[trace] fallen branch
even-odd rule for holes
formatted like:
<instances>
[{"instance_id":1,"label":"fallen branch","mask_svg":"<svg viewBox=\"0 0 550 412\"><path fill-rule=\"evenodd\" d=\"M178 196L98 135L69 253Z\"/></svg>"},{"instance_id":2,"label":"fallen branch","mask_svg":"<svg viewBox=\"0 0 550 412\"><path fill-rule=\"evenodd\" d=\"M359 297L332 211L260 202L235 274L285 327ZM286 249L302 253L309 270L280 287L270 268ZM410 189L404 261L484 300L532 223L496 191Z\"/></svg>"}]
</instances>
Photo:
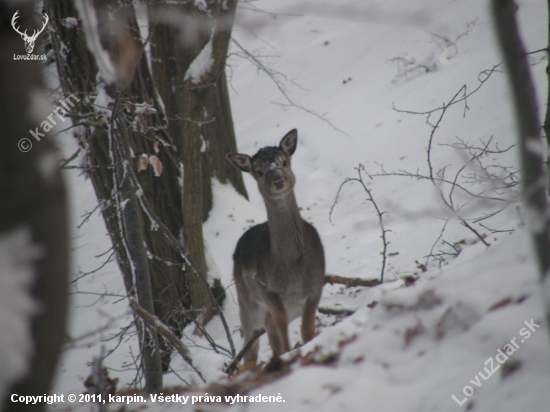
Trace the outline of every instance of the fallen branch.
<instances>
[{"instance_id":1,"label":"fallen branch","mask_svg":"<svg viewBox=\"0 0 550 412\"><path fill-rule=\"evenodd\" d=\"M323 314L329 315L344 316L349 316L354 315L355 311L344 309L336 309L330 308L318 307L318 311Z\"/></svg>"},{"instance_id":2,"label":"fallen branch","mask_svg":"<svg viewBox=\"0 0 550 412\"><path fill-rule=\"evenodd\" d=\"M238 363L241 361L245 354L249 351L256 340L266 332L265 327L260 329L256 329L253 333L250 339L249 339L241 350L227 367L226 366L225 372L230 376L232 376L237 368Z\"/></svg>"},{"instance_id":3,"label":"fallen branch","mask_svg":"<svg viewBox=\"0 0 550 412\"><path fill-rule=\"evenodd\" d=\"M382 283L376 279L367 280L358 278L347 278L339 276L333 275L325 275L325 283L335 284L342 284L348 286L352 286L359 287L357 286L366 287L373 287Z\"/></svg>"},{"instance_id":4,"label":"fallen branch","mask_svg":"<svg viewBox=\"0 0 550 412\"><path fill-rule=\"evenodd\" d=\"M156 316L152 315L143 309L134 298L130 298L130 306L136 315L142 319L145 323L157 333L163 336L177 351L185 361L199 376L203 383L207 383L198 369L193 365L191 356L188 350L170 329L159 320Z\"/></svg>"}]
</instances>

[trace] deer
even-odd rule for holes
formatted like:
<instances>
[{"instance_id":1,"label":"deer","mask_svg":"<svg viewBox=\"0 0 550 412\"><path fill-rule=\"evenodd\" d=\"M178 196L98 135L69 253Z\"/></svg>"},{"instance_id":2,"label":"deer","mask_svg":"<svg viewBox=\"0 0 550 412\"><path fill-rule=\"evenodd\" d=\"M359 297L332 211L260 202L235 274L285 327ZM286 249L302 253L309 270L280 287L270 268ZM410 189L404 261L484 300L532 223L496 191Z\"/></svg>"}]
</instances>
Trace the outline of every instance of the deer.
<instances>
[{"instance_id":1,"label":"deer","mask_svg":"<svg viewBox=\"0 0 550 412\"><path fill-rule=\"evenodd\" d=\"M42 32L45 28L49 21L49 17L45 12L44 17L43 27L39 30L34 30L31 36L27 35L27 29L23 32L20 31L19 27L16 27L16 21L19 17L18 15L19 11L16 11L13 16L11 22L13 29L19 34L20 34L25 43L25 47L28 54L32 53L33 49L34 49L35 43L38 37Z\"/></svg>"},{"instance_id":2,"label":"deer","mask_svg":"<svg viewBox=\"0 0 550 412\"><path fill-rule=\"evenodd\" d=\"M263 147L252 157L245 154L231 153L225 156L237 168L252 175L264 200L268 220L249 229L240 237L233 255L233 275L236 286L241 324L245 343L249 341L255 330L265 327L274 358L291 350L288 331L289 323L301 315L301 336L304 344L315 336L315 318L324 283L325 267L324 250L317 230L301 217L294 191L296 179L291 167L291 158L297 147L297 130L293 129L282 138L278 147ZM257 339L244 357L244 365L257 365L259 343Z\"/></svg>"}]
</instances>

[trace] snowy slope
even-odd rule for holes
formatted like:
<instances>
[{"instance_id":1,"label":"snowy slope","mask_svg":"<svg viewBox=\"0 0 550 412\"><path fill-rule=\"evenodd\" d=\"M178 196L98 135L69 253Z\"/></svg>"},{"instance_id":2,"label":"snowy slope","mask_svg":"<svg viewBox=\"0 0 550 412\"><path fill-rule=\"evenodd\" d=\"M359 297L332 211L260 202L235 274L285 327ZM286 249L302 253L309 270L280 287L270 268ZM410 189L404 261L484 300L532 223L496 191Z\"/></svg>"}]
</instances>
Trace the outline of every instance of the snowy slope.
<instances>
[{"instance_id":1,"label":"snowy slope","mask_svg":"<svg viewBox=\"0 0 550 412\"><path fill-rule=\"evenodd\" d=\"M292 164L297 177L296 194L304 218L316 225L325 246L328 273L349 277L379 278L382 246L376 213L358 183L344 185L329 221L329 214L343 179L356 176L356 167L362 163L370 174L402 170L427 175L426 151L431 130L424 116L395 112L391 107L420 112L436 108L453 97L465 85L469 93L479 85L480 73L499 64L487 3L474 0L358 1L263 1L240 3L234 35L239 45L261 57L267 69L279 79L293 105L287 100L270 77L242 56L242 50L233 43L228 61L232 104L239 151L253 155L260 147L276 144L289 129L298 128L300 142ZM335 316L319 315L320 335L299 350L304 354L318 346L316 357L339 351L339 359L328 365L293 367L292 373L249 394L281 395L286 403L236 404L236 410L465 410L544 410L549 399L550 351L537 288L537 273L515 203L517 186L500 195L508 202L482 202L457 191L454 197L464 218L473 218L506 205L502 213L481 223L495 230L515 230L493 234L478 224L473 225L491 246L487 247L452 217L438 242L445 219L452 216L429 181L397 176L365 178L384 216L389 243L385 285L370 289L325 285L321 307L357 310L354 315L334 325ZM75 348L67 348L55 392L77 393L83 390L82 381L90 372L86 364L104 348L114 348L120 341L99 342L119 331L130 319L126 301L117 296L124 292L116 264L112 262L74 283L74 296L70 336L75 337L106 327L78 341ZM467 161L460 151L441 144L456 144L458 139L479 145L492 137L501 149L514 144L515 136L505 76L497 69L474 95L449 109L435 134L432 149L432 166L451 177ZM238 238L249 226L265 220L264 204L251 177L244 176L251 202L239 197L233 189L215 182L214 208L204 228L211 257L211 275L220 276L229 293L224 308L237 346L241 346L236 295L231 277L231 255ZM96 269L107 257L95 257L110 248L105 228L97 212L73 234L75 276ZM527 50L536 51L546 46L547 12L543 1L518 0L521 26ZM190 326L184 339L208 381L224 377L221 369L227 358L207 350L205 341L193 335ZM135 340L127 335L105 363L120 380L119 389L133 380L135 373L123 370L137 352ZM74 227L96 203L91 184L71 171ZM496 373L485 381L484 362L515 337L519 348ZM440 241L462 242L460 256L439 264L426 258L435 243L434 252L450 249ZM178 373L165 376L165 385L173 386L197 380L181 360L175 358L172 366ZM541 104L545 96L545 55L530 55ZM514 149L504 153L484 156L484 163L518 167ZM224 346L226 340L218 318L207 326L212 336ZM269 361L270 351L265 335L260 341L260 359ZM291 324L291 345L299 341L299 319ZM476 181L468 186L477 191L492 189L488 181ZM532 320L538 326L527 339L519 333ZM69 136L60 139L66 153L72 154L74 146ZM402 276L419 276L414 284L405 288ZM149 409L168 410L170 405L148 403ZM480 175L480 171L470 164L467 173ZM464 386L472 386L473 395L465 397ZM418 267L427 263L427 272Z\"/></svg>"}]
</instances>

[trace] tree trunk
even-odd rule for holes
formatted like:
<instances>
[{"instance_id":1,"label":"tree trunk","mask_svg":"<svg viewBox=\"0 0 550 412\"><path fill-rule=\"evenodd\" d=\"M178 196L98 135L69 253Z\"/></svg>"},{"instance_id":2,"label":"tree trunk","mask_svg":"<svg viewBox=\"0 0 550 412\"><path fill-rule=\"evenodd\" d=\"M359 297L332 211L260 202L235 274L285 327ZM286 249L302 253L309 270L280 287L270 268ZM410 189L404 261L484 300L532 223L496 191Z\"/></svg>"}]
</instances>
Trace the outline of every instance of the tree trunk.
<instances>
[{"instance_id":1,"label":"tree trunk","mask_svg":"<svg viewBox=\"0 0 550 412\"><path fill-rule=\"evenodd\" d=\"M140 207L136 193L137 189L132 183L127 168L133 168L127 161L131 151L124 118L119 123L116 110L113 114L116 118L119 134L116 142L112 142L113 147L112 151L115 162L116 178L120 201L117 202L120 208L121 231L127 252L130 257L130 264L139 303L144 310L151 314L155 313L150 272L145 241L143 231L144 227L140 211ZM159 339L156 332L149 329L141 320L137 322L142 357L145 382L145 389L150 393L155 393L163 389L162 369Z\"/></svg>"},{"instance_id":2,"label":"tree trunk","mask_svg":"<svg viewBox=\"0 0 550 412\"><path fill-rule=\"evenodd\" d=\"M75 94L81 98L72 112L75 134L85 154L85 167L94 187L101 209L123 276L126 289L130 296L135 296L135 282L121 230L121 222L115 195L117 191L113 168L115 164L111 150L110 125L113 107L105 107L105 102L95 102L105 85L97 82L98 70L94 57L87 48L82 26L66 27L61 22L68 17L80 18L70 0L57 1L47 0L46 7L53 30L52 38L60 80L65 95ZM133 164L145 194L158 215L177 237L182 229L180 166L176 159L176 151L165 131L165 122L157 102L145 54L141 52L133 8L124 8L120 11L131 30L121 35L122 41L107 45L119 65L130 64L130 73L135 75L127 80L127 86L120 96L119 110L123 119L131 126L128 130L130 145L134 155ZM191 308L188 289L184 280L186 275L183 258L171 247L163 234L153 228L147 216L140 210L140 219L149 257L148 262L154 301L154 314L173 329L178 336L189 320L177 309L181 303L187 308ZM98 19L107 30L103 37L108 35L107 8L97 8ZM163 368L168 368L171 350L163 346ZM157 177L149 159L156 159L162 166L162 171ZM142 171L137 172L137 165L146 158L148 166ZM113 106L115 90L106 87L112 99L107 99Z\"/></svg>"},{"instance_id":3,"label":"tree trunk","mask_svg":"<svg viewBox=\"0 0 550 412\"><path fill-rule=\"evenodd\" d=\"M93 0L99 23L101 41L114 63L119 79L120 92L116 100L116 87L105 87L94 57L88 49L81 22L75 28L62 23L69 17L80 19L71 0L46 0L45 5L49 15L52 41L64 95L75 94L81 99L72 110L75 137L85 153L85 167L94 187L129 295L134 296L136 286L121 229L121 219L117 207L111 135L119 132L113 128L112 118L118 116L126 121L134 169L144 193L157 216L165 223L176 238L183 239L191 255L197 262L201 273L207 274L202 224L212 206L211 177L215 175L223 182L229 181L246 197L241 174L225 160L225 152L237 151L225 78L223 71L236 0L229 1L225 10L219 2L208 2L209 6L223 22L204 13L200 18L209 24L207 34L190 20L185 20L193 33L204 41L184 53L174 37L178 33L170 24L152 23L150 36L153 76L149 72L149 63L141 41L133 6L122 6L114 0ZM211 302L203 284L191 268L187 268L180 253L172 247L162 232L154 227L147 215L140 210L141 222L147 250L154 304L154 314L179 335L189 320L178 308L180 303L204 323L213 315ZM211 35L212 27L216 27L213 37L214 63L200 85L183 82L184 73ZM174 6L164 4L150 7L153 12L170 13ZM161 339L164 370L168 367L170 352ZM112 113L115 105L117 114Z\"/></svg>"},{"instance_id":4,"label":"tree trunk","mask_svg":"<svg viewBox=\"0 0 550 412\"><path fill-rule=\"evenodd\" d=\"M247 197L241 173L231 166L224 157L226 153L237 151L224 67L237 0L223 1L206 1L207 9L203 10L190 2L182 1L178 4L149 6L152 68L154 78L164 105L170 135L174 141L183 161L184 178L183 197L183 239L186 247L202 273L207 273L202 225L212 207L211 179L215 176L223 183L230 182L243 196ZM208 321L213 313L207 293L194 275L189 275L188 280L193 309L202 309L202 322ZM186 78L189 67L207 44L212 47L212 65L197 79ZM178 16L182 24L176 25L167 16ZM195 26L196 30L190 32L187 28Z\"/></svg>"},{"instance_id":5,"label":"tree trunk","mask_svg":"<svg viewBox=\"0 0 550 412\"><path fill-rule=\"evenodd\" d=\"M550 0L547 0L548 5L547 9L548 13L548 26L549 24L547 35L548 36L547 43L547 47L546 52L548 57L548 63L546 68L547 80L547 91L546 106L546 110L543 127L546 140L547 146L550 147ZM550 159L547 158L546 161L547 170L547 174L550 174ZM548 190L550 194L550 185Z\"/></svg>"},{"instance_id":6,"label":"tree trunk","mask_svg":"<svg viewBox=\"0 0 550 412\"><path fill-rule=\"evenodd\" d=\"M0 388L1 395L39 396L51 391L55 370L64 341L67 309L68 251L68 230L65 186L57 162L57 155L53 144L47 136L38 141L34 140L29 132L39 126L32 110L31 97L43 93L43 99L47 98L42 85L39 62L33 61L14 61L13 54L26 54L23 40L7 23L0 30L0 126L0 238L15 230L28 230L32 238L32 243L41 250L33 263L34 278L29 286L29 291L38 310L29 316L32 339L32 353L28 362L28 371L9 388ZM18 3L11 6L4 1L0 7L0 21L8 23L18 9L22 27L37 28L34 18L34 6L32 2ZM10 402L9 398L0 399L0 406L4 403L4 411L40 411L45 409L45 404L29 405ZM17 147L25 137L34 145L29 152L22 152L29 145ZM5 335L12 333L10 328L15 326L11 318L8 327L0 332ZM20 274L3 271L0 275L5 279ZM9 283L17 284L21 279ZM28 342L21 342L22 348Z\"/></svg>"},{"instance_id":7,"label":"tree trunk","mask_svg":"<svg viewBox=\"0 0 550 412\"><path fill-rule=\"evenodd\" d=\"M514 100L514 106L517 122L521 164L522 168L522 183L523 201L525 205L527 221L527 226L531 233L536 256L540 271L542 287L542 294L545 305L548 324L550 324L550 219L548 213L547 194L548 182L544 167L546 144L542 141L535 91L526 58L526 54L519 33L514 14L517 8L513 0L493 0L492 3L498 41L506 64L509 81Z\"/></svg>"}]
</instances>

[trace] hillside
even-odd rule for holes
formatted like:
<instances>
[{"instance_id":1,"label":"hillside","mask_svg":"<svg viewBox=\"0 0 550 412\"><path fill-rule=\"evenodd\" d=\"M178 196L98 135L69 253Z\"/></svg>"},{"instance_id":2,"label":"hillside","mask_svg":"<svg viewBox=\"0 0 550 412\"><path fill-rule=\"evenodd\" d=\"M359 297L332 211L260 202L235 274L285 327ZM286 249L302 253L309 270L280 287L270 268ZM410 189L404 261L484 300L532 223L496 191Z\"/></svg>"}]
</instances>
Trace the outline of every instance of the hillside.
<instances>
[{"instance_id":1,"label":"hillside","mask_svg":"<svg viewBox=\"0 0 550 412\"><path fill-rule=\"evenodd\" d=\"M383 216L387 239L385 284L372 288L325 285L321 308L356 311L351 317L318 314L319 337L283 357L288 361L301 353L303 358L279 367L282 377L252 390L248 395L280 395L285 403L234 403L232 410L399 411L408 410L543 411L550 402L550 348L538 288L537 271L522 223L515 144L516 137L506 81L495 42L487 3L474 0L358 1L262 1L240 3L228 63L232 107L239 151L251 155L264 146L276 144L289 129L298 128L298 148L293 158L297 198L304 218L315 225L324 243L328 274L367 279L380 278L383 246L377 213L360 182L341 183L358 175L356 168L363 164L362 176ZM116 349L105 361L120 390L133 381L137 341L131 331L119 337L115 335L132 321L116 261L106 262L110 245L90 182L75 171L67 171L72 200L73 253L72 314L69 334L75 343L66 349L54 393L81 393L90 370L88 363L103 350ZM220 277L228 292L224 310L237 347L242 347L231 257L238 238L249 226L266 220L265 208L252 177L244 176L250 201L215 180L214 207L204 227L210 258L210 277ZM518 16L527 50L536 51L546 47L547 13L545 1L518 0ZM207 381L228 384L221 369L228 358L209 350L209 344L188 328L183 339ZM541 52L529 55L541 107L545 106L547 56ZM172 373L164 376L166 387L182 387L199 380L175 354ZM227 340L217 317L206 328L213 338L223 346ZM148 402L147 410L181 410L183 405ZM75 151L72 136L60 136L59 143L68 156ZM267 362L271 354L265 335L260 340L260 360ZM299 342L299 319L291 324L291 345ZM222 410L224 405L202 403L201 410ZM455 102L443 113L421 114ZM510 354L501 366L499 349ZM201 386L188 396L205 395ZM432 125L438 123L430 146ZM243 373L241 380L253 379Z\"/></svg>"}]
</instances>

